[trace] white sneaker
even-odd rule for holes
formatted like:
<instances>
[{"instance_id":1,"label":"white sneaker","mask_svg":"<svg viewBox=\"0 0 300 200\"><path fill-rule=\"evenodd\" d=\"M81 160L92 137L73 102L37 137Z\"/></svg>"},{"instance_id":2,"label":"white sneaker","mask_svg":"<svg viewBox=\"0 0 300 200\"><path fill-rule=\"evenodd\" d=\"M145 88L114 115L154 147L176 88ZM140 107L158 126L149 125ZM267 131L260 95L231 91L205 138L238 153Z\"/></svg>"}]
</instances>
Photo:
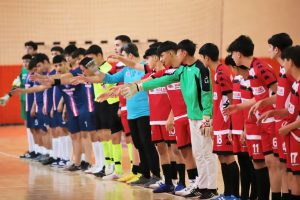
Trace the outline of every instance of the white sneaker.
<instances>
[{"instance_id":1,"label":"white sneaker","mask_svg":"<svg viewBox=\"0 0 300 200\"><path fill-rule=\"evenodd\" d=\"M112 174L114 171L114 164L111 164L106 167L105 168L105 172L106 176Z\"/></svg>"},{"instance_id":2,"label":"white sneaker","mask_svg":"<svg viewBox=\"0 0 300 200\"><path fill-rule=\"evenodd\" d=\"M165 181L164 180L160 180L155 183L150 185L149 184L149 188L153 189L157 189L159 187L161 187L159 186L165 183Z\"/></svg>"},{"instance_id":3,"label":"white sneaker","mask_svg":"<svg viewBox=\"0 0 300 200\"><path fill-rule=\"evenodd\" d=\"M174 194L181 196L185 196L189 194L190 194L191 190L192 190L198 187L197 184L198 186L198 180L197 182L198 177L197 176L195 180L190 180L190 182L189 186L188 186L182 190L174 192L176 193Z\"/></svg>"},{"instance_id":4,"label":"white sneaker","mask_svg":"<svg viewBox=\"0 0 300 200\"><path fill-rule=\"evenodd\" d=\"M101 170L99 166L93 165L95 166L93 166L90 168L84 171L84 172L88 174L92 174L100 171Z\"/></svg>"},{"instance_id":5,"label":"white sneaker","mask_svg":"<svg viewBox=\"0 0 300 200\"><path fill-rule=\"evenodd\" d=\"M103 180L113 180L118 179L122 176L120 175L119 175L114 172L114 173L111 174L103 177Z\"/></svg>"}]
</instances>

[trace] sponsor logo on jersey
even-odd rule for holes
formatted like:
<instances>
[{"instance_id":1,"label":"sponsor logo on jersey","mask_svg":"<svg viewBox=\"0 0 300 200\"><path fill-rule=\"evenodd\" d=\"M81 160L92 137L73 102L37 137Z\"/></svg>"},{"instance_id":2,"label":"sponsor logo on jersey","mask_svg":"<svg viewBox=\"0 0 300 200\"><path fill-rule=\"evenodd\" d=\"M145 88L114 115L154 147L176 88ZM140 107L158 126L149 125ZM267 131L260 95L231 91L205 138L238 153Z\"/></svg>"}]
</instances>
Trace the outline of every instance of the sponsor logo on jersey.
<instances>
[{"instance_id":1,"label":"sponsor logo on jersey","mask_svg":"<svg viewBox=\"0 0 300 200\"><path fill-rule=\"evenodd\" d=\"M233 99L240 100L241 98L241 92L233 91Z\"/></svg>"},{"instance_id":2,"label":"sponsor logo on jersey","mask_svg":"<svg viewBox=\"0 0 300 200\"><path fill-rule=\"evenodd\" d=\"M284 87L278 86L277 93L277 95L282 96L284 96L284 91L285 91Z\"/></svg>"},{"instance_id":3,"label":"sponsor logo on jersey","mask_svg":"<svg viewBox=\"0 0 300 200\"><path fill-rule=\"evenodd\" d=\"M180 83L178 82L179 83L174 83L167 86L167 90L181 90Z\"/></svg>"},{"instance_id":4,"label":"sponsor logo on jersey","mask_svg":"<svg viewBox=\"0 0 300 200\"><path fill-rule=\"evenodd\" d=\"M288 110L290 114L294 114L295 106L294 105L290 103L289 106Z\"/></svg>"},{"instance_id":5,"label":"sponsor logo on jersey","mask_svg":"<svg viewBox=\"0 0 300 200\"><path fill-rule=\"evenodd\" d=\"M255 95L260 95L266 92L265 88L262 86L258 86L260 87L252 87L253 93Z\"/></svg>"}]
</instances>

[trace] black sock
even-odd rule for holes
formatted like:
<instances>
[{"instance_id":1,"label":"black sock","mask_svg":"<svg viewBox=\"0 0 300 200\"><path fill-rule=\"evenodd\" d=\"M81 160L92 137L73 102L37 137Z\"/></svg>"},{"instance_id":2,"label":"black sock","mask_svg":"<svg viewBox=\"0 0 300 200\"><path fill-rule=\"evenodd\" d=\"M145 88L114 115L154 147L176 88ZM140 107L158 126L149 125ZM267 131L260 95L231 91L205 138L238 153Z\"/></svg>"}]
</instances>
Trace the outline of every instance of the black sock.
<instances>
[{"instance_id":1,"label":"black sock","mask_svg":"<svg viewBox=\"0 0 300 200\"><path fill-rule=\"evenodd\" d=\"M270 191L270 183L269 178L268 169L266 166L265 168L257 169L255 170L256 178L257 188L258 200L267 200L269 199Z\"/></svg>"},{"instance_id":2,"label":"black sock","mask_svg":"<svg viewBox=\"0 0 300 200\"><path fill-rule=\"evenodd\" d=\"M197 179L195 178L199 175L198 174L197 168L193 168L195 169L189 169L187 170L188 176L189 179L192 180Z\"/></svg>"},{"instance_id":3,"label":"black sock","mask_svg":"<svg viewBox=\"0 0 300 200\"><path fill-rule=\"evenodd\" d=\"M270 199L275 200L281 200L281 192L276 193L272 192L271 196L272 198Z\"/></svg>"},{"instance_id":4,"label":"black sock","mask_svg":"<svg viewBox=\"0 0 300 200\"><path fill-rule=\"evenodd\" d=\"M163 174L165 178L165 184L172 185L172 181L171 170L171 164L163 164L162 166Z\"/></svg>"},{"instance_id":5,"label":"black sock","mask_svg":"<svg viewBox=\"0 0 300 200\"><path fill-rule=\"evenodd\" d=\"M176 161L171 161L171 175L173 180L174 180L178 179L177 174L177 165Z\"/></svg>"},{"instance_id":6,"label":"black sock","mask_svg":"<svg viewBox=\"0 0 300 200\"><path fill-rule=\"evenodd\" d=\"M252 171L252 163L250 159L248 154L245 153L244 155L243 153L236 156L238 157L238 161L240 168L240 172L241 190L241 198L242 200L247 199L249 199L250 188L251 178L253 174Z\"/></svg>"},{"instance_id":7,"label":"black sock","mask_svg":"<svg viewBox=\"0 0 300 200\"><path fill-rule=\"evenodd\" d=\"M132 173L135 174L135 175L139 173L139 166L135 165L133 165L132 168Z\"/></svg>"},{"instance_id":8,"label":"black sock","mask_svg":"<svg viewBox=\"0 0 300 200\"><path fill-rule=\"evenodd\" d=\"M228 165L225 163L221 163L221 169L223 178L224 188L224 195L226 196L230 196L230 192L229 187L232 187L228 184L231 184L227 181L230 180L227 178L231 176L230 175L228 169Z\"/></svg>"},{"instance_id":9,"label":"black sock","mask_svg":"<svg viewBox=\"0 0 300 200\"><path fill-rule=\"evenodd\" d=\"M227 169L230 176L228 177L228 181L230 184L229 183L230 194L236 196L234 197L239 197L239 169L237 164L236 161L235 161L227 165Z\"/></svg>"},{"instance_id":10,"label":"black sock","mask_svg":"<svg viewBox=\"0 0 300 200\"><path fill-rule=\"evenodd\" d=\"M291 200L300 200L300 195L295 195L291 194Z\"/></svg>"},{"instance_id":11,"label":"black sock","mask_svg":"<svg viewBox=\"0 0 300 200\"><path fill-rule=\"evenodd\" d=\"M290 198L288 197L290 197L289 193L282 193L282 197L281 200L289 200Z\"/></svg>"},{"instance_id":12,"label":"black sock","mask_svg":"<svg viewBox=\"0 0 300 200\"><path fill-rule=\"evenodd\" d=\"M185 164L177 164L177 169L179 177L179 182L183 184L185 187Z\"/></svg>"}]
</instances>

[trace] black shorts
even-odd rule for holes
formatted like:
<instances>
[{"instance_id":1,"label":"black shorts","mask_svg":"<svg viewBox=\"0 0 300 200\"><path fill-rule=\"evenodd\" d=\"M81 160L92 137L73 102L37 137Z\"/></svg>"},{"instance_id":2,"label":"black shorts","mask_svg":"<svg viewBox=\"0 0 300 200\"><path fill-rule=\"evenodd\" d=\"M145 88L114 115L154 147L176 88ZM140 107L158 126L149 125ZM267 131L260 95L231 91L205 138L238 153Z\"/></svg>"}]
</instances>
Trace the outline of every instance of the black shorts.
<instances>
[{"instance_id":1,"label":"black shorts","mask_svg":"<svg viewBox=\"0 0 300 200\"><path fill-rule=\"evenodd\" d=\"M106 129L110 129L112 134L123 130L121 119L118 115L117 112L118 112L119 102L117 102L113 104L109 104L107 103L109 102L105 101L101 103L97 102L94 102L95 112L95 118L96 130Z\"/></svg>"}]
</instances>

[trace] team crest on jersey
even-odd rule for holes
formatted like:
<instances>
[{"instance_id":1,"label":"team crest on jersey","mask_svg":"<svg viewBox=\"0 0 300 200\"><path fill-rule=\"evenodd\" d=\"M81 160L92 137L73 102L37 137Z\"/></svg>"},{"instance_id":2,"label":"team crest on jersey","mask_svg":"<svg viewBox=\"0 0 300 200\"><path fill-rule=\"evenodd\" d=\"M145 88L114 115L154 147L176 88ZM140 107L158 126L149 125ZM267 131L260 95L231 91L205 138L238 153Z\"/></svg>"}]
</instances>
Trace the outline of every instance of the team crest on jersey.
<instances>
[{"instance_id":1,"label":"team crest on jersey","mask_svg":"<svg viewBox=\"0 0 300 200\"><path fill-rule=\"evenodd\" d=\"M250 77L255 78L256 76L254 69L255 68L251 68L249 71L249 73Z\"/></svg>"},{"instance_id":2,"label":"team crest on jersey","mask_svg":"<svg viewBox=\"0 0 300 200\"><path fill-rule=\"evenodd\" d=\"M295 106L294 105L290 103L289 106L288 110L290 114L294 114Z\"/></svg>"},{"instance_id":3,"label":"team crest on jersey","mask_svg":"<svg viewBox=\"0 0 300 200\"><path fill-rule=\"evenodd\" d=\"M174 83L167 86L167 89L170 90L180 90L181 89L179 81L178 83Z\"/></svg>"},{"instance_id":4,"label":"team crest on jersey","mask_svg":"<svg viewBox=\"0 0 300 200\"><path fill-rule=\"evenodd\" d=\"M265 88L262 86L258 87L252 87L253 93L255 95L260 95L266 92Z\"/></svg>"},{"instance_id":5,"label":"team crest on jersey","mask_svg":"<svg viewBox=\"0 0 300 200\"><path fill-rule=\"evenodd\" d=\"M166 94L167 92L165 87L159 87L161 88L156 88L152 90L149 90L149 94Z\"/></svg>"},{"instance_id":6,"label":"team crest on jersey","mask_svg":"<svg viewBox=\"0 0 300 200\"><path fill-rule=\"evenodd\" d=\"M286 73L286 71L284 67L280 67L280 75L285 75Z\"/></svg>"},{"instance_id":7,"label":"team crest on jersey","mask_svg":"<svg viewBox=\"0 0 300 200\"><path fill-rule=\"evenodd\" d=\"M278 86L277 93L277 95L282 96L284 96L284 91L285 91L284 87Z\"/></svg>"},{"instance_id":8,"label":"team crest on jersey","mask_svg":"<svg viewBox=\"0 0 300 200\"><path fill-rule=\"evenodd\" d=\"M241 98L241 92L233 91L233 99L240 100Z\"/></svg>"},{"instance_id":9,"label":"team crest on jersey","mask_svg":"<svg viewBox=\"0 0 300 200\"><path fill-rule=\"evenodd\" d=\"M294 94L298 95L296 94L298 94L299 82L294 82L292 86L292 87Z\"/></svg>"}]
</instances>

